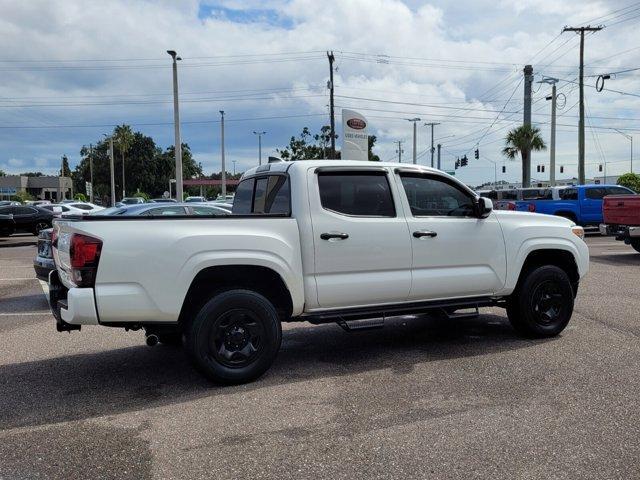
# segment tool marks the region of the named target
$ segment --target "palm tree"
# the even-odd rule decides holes
[[[539,128],[527,124],[510,130],[505,138],[505,146],[501,153],[510,159],[514,159],[519,152],[522,158],[522,186],[526,188],[530,186],[531,174],[531,164],[530,151],[540,151],[546,149],[546,145],[540,134]]]
[[[122,195],[123,199],[126,195],[125,190],[125,154],[129,149],[133,143],[134,135],[132,131],[130,126],[124,124],[115,127],[114,132],[114,138],[119,147],[121,153],[122,165]]]

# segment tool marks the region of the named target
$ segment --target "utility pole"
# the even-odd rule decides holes
[[[220,110],[221,118],[221,169],[222,167],[221,176],[221,193],[223,198],[226,197],[226,177],[225,156],[224,133],[224,118],[225,112],[222,110]]]
[[[413,118],[407,119],[406,120],[413,123],[413,153],[412,151],[413,159],[413,164],[417,164],[417,128],[416,126],[418,121],[422,120],[421,119],[417,117]]]
[[[531,65],[526,65],[524,68],[524,112],[523,125],[531,126],[532,87],[533,77],[533,69]],[[530,185],[531,167],[531,151],[529,150],[524,152],[522,170],[522,187],[527,189]]]
[[[333,51],[330,52],[327,52],[327,56],[329,61],[330,71],[330,77],[328,86],[330,91],[330,133],[331,145],[330,158],[336,158],[335,143],[335,131],[334,108],[334,97],[333,64],[335,59],[334,56]]]
[[[232,161],[233,165],[233,173],[235,177],[236,174],[236,161],[235,159]]]
[[[398,155],[398,163],[402,163],[402,159],[401,161],[403,151],[402,146],[403,141],[401,140],[399,140],[397,141],[398,147],[396,151],[396,152]]]
[[[174,116],[175,141],[174,145],[175,159],[176,189],[176,199],[181,202],[183,199],[183,186],[182,163],[181,138],[180,133],[179,105],[178,90],[177,61],[182,59],[172,50],[168,50],[167,53],[172,57],[173,79]]]
[[[93,169],[93,148],[91,143],[90,145],[89,155],[90,169],[90,179],[91,185],[90,202],[93,203],[94,201],[94,196]]]
[[[579,98],[578,153],[578,184],[583,185],[585,182],[585,138],[584,115],[584,35],[585,31],[594,32],[601,30],[603,26],[591,27],[590,25],[585,27],[564,27],[562,32],[570,31],[580,33],[580,56],[579,79]]]
[[[552,92],[551,96],[547,96],[545,100],[551,100],[552,109],[551,116],[551,128],[550,151],[550,186],[555,186],[556,182],[555,175],[556,170],[555,163],[556,135],[556,102],[557,98],[556,91],[556,84],[559,79],[547,77],[537,83],[544,83],[552,85]]]
[[[267,133],[264,131],[259,132],[255,131],[253,131],[253,134],[258,136],[258,141],[259,153],[258,157],[259,161],[259,165],[261,165],[261,136]]]
[[[432,127],[431,128],[431,166],[433,169],[434,165],[434,150],[435,152],[434,145],[434,126],[436,125],[440,125],[440,123],[432,122],[430,123],[426,123],[423,125]],[[440,168],[440,165],[438,161],[438,168]]]
[[[441,168],[441,145],[439,142],[437,145],[437,169],[440,170]],[[433,165],[433,162],[432,163]]]

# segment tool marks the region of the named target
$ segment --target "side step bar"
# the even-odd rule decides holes
[[[375,329],[379,329],[384,327],[384,317],[377,318],[366,319],[356,320],[345,320],[343,319],[336,322],[344,331],[349,332]]]

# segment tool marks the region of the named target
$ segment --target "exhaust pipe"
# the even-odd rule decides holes
[[[151,347],[152,347],[158,344],[159,342],[159,337],[155,334],[147,334],[146,337],[146,344]]]

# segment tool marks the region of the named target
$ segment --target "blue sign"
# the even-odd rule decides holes
[[[14,195],[17,193],[17,189],[16,188],[6,187],[0,187],[0,194],[5,195]]]

